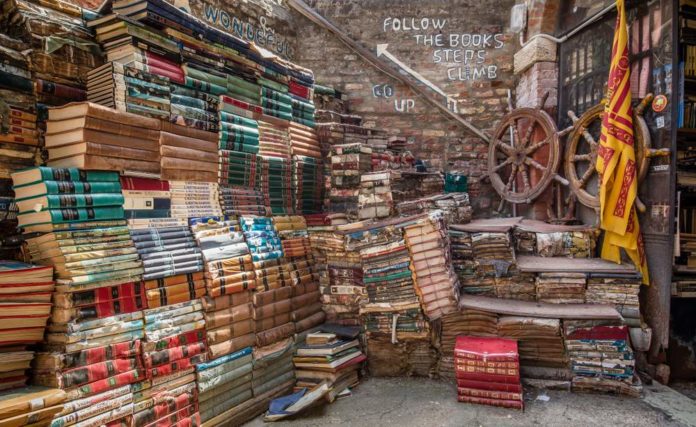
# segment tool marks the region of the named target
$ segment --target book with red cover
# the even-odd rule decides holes
[[[11,260],[0,260],[0,284],[20,284],[46,282],[52,281],[53,277],[53,266],[39,266]]]
[[[506,392],[515,393],[522,393],[522,386],[518,383],[504,383],[500,382],[484,381],[465,379],[456,379],[457,386],[461,388],[465,388],[483,390]]]
[[[457,379],[484,381],[489,381],[503,383],[519,383],[520,381],[519,371],[514,371],[504,375],[499,373],[474,371],[468,371],[457,366],[455,366],[455,374]]]
[[[456,358],[462,358],[489,361],[498,361],[519,362],[519,358],[517,341],[509,339],[490,337],[457,336],[454,353]]]
[[[138,177],[122,176],[120,178],[122,190],[149,191],[170,191],[169,182],[156,179],[144,178]]]
[[[524,405],[523,400],[501,400],[497,399],[481,398],[463,395],[458,395],[458,401],[468,403],[483,404],[491,406],[505,407],[506,408],[523,409]]]
[[[521,392],[510,392],[491,390],[484,390],[473,388],[458,387],[458,396],[467,396],[481,398],[503,400],[522,400],[522,396]]]
[[[628,326],[595,326],[590,328],[580,328],[570,333],[566,334],[566,340],[628,340]]]

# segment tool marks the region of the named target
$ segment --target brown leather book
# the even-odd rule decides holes
[[[196,171],[188,170],[169,169],[163,167],[161,171],[161,179],[164,180],[189,181],[208,182],[218,182],[217,172]]]
[[[244,292],[226,295],[216,298],[208,296],[202,299],[203,306],[205,311],[209,312],[221,310],[240,305],[248,304],[251,300],[251,292]]]
[[[101,128],[101,130],[86,128],[81,128],[70,131],[55,134],[45,135],[46,148],[63,146],[88,141],[97,141],[101,144],[135,148],[156,152],[159,151],[159,144],[157,140],[150,137],[154,134],[158,134],[158,132],[142,128],[134,128],[129,126],[113,125],[113,122],[108,122],[97,119],[88,118],[91,124]],[[122,131],[119,135],[118,131]]]
[[[77,155],[84,154],[98,156],[111,157],[149,161],[156,160],[158,154],[150,151],[133,148],[122,147],[91,142],[85,142],[54,148],[48,148],[49,160],[56,160]]]
[[[291,311],[291,302],[290,298],[285,300],[279,301],[274,303],[254,308],[253,317],[256,320],[260,320],[275,316],[280,314],[287,313]]]
[[[70,103],[60,107],[54,107],[49,109],[49,122],[54,121],[88,117],[97,118],[112,122],[125,124],[131,126],[155,130],[159,131],[161,128],[161,120],[156,119],[116,110],[96,104],[87,102]]]
[[[205,314],[207,328],[211,329],[227,325],[244,320],[251,319],[252,313],[253,312],[251,303],[231,307],[217,311],[209,312]]]
[[[176,169],[208,172],[212,171],[217,170],[217,155],[216,157],[216,161],[213,163],[205,161],[200,161],[185,159],[181,159],[169,157],[162,157],[161,161],[161,165],[163,169]]]
[[[271,304],[275,302],[289,299],[292,295],[293,289],[292,287],[284,287],[280,288],[263,292],[258,292],[253,295],[253,302],[256,308],[265,305]]]
[[[161,132],[159,141],[161,146],[165,146],[178,147],[192,149],[199,151],[203,151],[217,154],[218,149],[218,145],[217,141],[209,141],[201,139],[188,137],[165,132]]]
[[[207,330],[207,341],[208,345],[218,344],[236,338],[249,334],[254,333],[254,321],[250,319],[240,321],[218,328]]]
[[[215,142],[217,145],[218,137],[217,132],[210,132],[186,126],[177,125],[168,121],[162,121],[161,128],[162,132],[206,141],[211,142]]]
[[[255,334],[251,333],[217,344],[209,345],[208,350],[208,354],[211,360],[212,359],[228,354],[246,347],[253,346],[255,342]]]
[[[285,338],[292,336],[295,332],[295,327],[294,323],[286,323],[286,324],[264,331],[256,333],[256,342],[257,346],[261,347],[275,343]]]
[[[296,331],[298,333],[314,327],[324,323],[326,319],[326,315],[324,311],[320,311],[310,316],[295,323]]]
[[[187,148],[164,145],[160,145],[160,155],[164,158],[184,159],[210,163],[207,168],[215,167],[218,161],[218,156],[217,151],[213,152],[209,152],[203,151],[197,148]]]
[[[121,171],[125,170],[152,173],[156,174],[160,172],[160,166],[159,162],[144,161],[111,157],[105,157],[89,155],[79,155],[48,162],[48,166],[62,168],[71,167],[75,167],[83,169]]]
[[[291,312],[284,313],[275,315],[258,320],[257,319],[255,323],[256,331],[259,332],[267,330],[292,322]]]

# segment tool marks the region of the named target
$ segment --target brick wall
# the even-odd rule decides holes
[[[518,49],[518,40],[506,31],[513,0],[494,0],[483,2],[472,0],[442,0],[423,2],[418,0],[344,1],[315,0],[308,3],[317,11],[366,47],[375,50],[378,43],[389,43],[388,52],[457,100],[461,115],[491,135],[500,118],[506,113],[508,89],[514,91],[516,83],[512,68],[513,53]],[[392,80],[357,56],[332,35],[297,15],[298,46],[295,61],[314,70],[318,83],[334,86],[347,94],[351,111],[364,116],[368,125],[385,129],[391,134],[407,136],[411,152],[429,163],[433,169],[443,170],[446,157],[451,169],[467,173],[472,179],[473,201],[479,212],[488,208],[499,199],[486,184],[479,188],[477,181],[486,173],[487,144],[467,132],[459,125],[447,119],[406,87]],[[473,78],[468,73],[482,73]]]

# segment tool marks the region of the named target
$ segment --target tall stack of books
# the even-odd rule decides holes
[[[296,355],[293,359],[297,379],[296,388],[306,387],[312,389],[326,380],[330,388],[330,400],[346,389],[353,387],[359,383],[359,373],[362,363],[366,360],[366,356],[361,352],[358,339],[339,339],[334,333],[326,333],[319,332],[308,334],[304,344],[298,345]]]
[[[201,421],[205,423],[217,417],[224,417],[234,412],[239,405],[250,400],[252,396],[252,379],[253,359],[251,346],[206,363],[196,365],[197,374],[198,396],[200,408]],[[211,421],[210,425],[219,425]]]
[[[640,395],[642,387],[639,379],[635,374],[635,357],[629,341],[628,327],[613,324],[609,322],[565,321],[563,326],[566,345],[570,359],[573,376],[572,385],[573,391],[605,392],[628,395],[636,397]]]
[[[449,262],[450,251],[447,236],[447,229],[441,214],[435,212],[420,220],[415,224],[405,227],[404,232],[411,259],[412,270],[414,274],[414,283],[424,311],[430,320],[435,319],[458,310],[459,285],[457,277],[454,273]]]
[[[558,273],[540,273],[536,279],[536,297],[539,302],[553,303],[557,304],[578,303],[584,303],[585,299],[586,277],[584,273],[566,273],[560,272]]]
[[[615,306],[624,319],[626,324],[631,327],[641,327],[641,322],[639,295],[641,284],[640,274],[604,275],[600,273],[591,273],[587,281],[586,302],[594,304],[606,304]]]
[[[218,153],[217,134],[189,127],[180,126],[163,121],[159,143],[161,167],[161,178],[165,180],[184,181],[198,181],[215,183],[218,179],[216,171],[218,163]]]
[[[297,66],[293,64],[289,64],[288,68],[289,80],[289,95],[292,100],[292,121],[296,122],[309,127],[315,127],[315,107],[313,102],[314,94],[314,85],[315,83],[314,76],[311,70]]]
[[[418,302],[414,286],[408,249],[404,240],[398,240],[382,245],[374,245],[360,251],[363,269],[362,281],[365,285],[370,303],[414,302]]]
[[[321,212],[323,204],[324,193],[323,176],[323,165],[320,159],[312,157],[294,155],[293,158],[293,180],[295,207],[295,212],[299,214],[313,214]]]
[[[159,120],[134,114],[116,111],[93,103],[74,103],[61,107],[54,107],[49,110],[45,141],[49,158],[48,165],[55,167],[73,167],[97,170],[128,171],[159,174],[160,168],[158,139],[161,125]]]
[[[27,372],[34,357],[33,345],[42,341],[46,326],[51,310],[51,298],[54,287],[53,276],[53,268],[49,266],[37,266],[14,261],[1,260],[0,265],[0,340],[0,391],[20,387],[26,385]]]
[[[168,119],[170,114],[170,94],[169,79],[147,71],[144,66],[140,66],[134,62],[132,66],[114,62],[109,62],[104,65],[88,72],[87,91],[87,100],[117,110],[154,118],[161,118]]]
[[[331,185],[329,197],[330,199],[330,210],[336,212],[343,212],[352,218],[358,218],[361,175],[371,170],[371,149],[359,144],[349,144],[335,145],[331,147]]]
[[[255,340],[253,324],[251,320],[251,292],[256,286],[252,260],[242,233],[236,231],[236,223],[222,221],[208,226],[208,230],[197,231],[197,240],[202,250],[205,262],[205,279],[208,295],[204,298],[205,318],[208,323],[207,338],[209,359],[212,360],[239,350],[254,344]]]
[[[308,283],[295,285],[293,291],[291,302],[291,319],[295,325],[295,333],[300,334],[325,322],[326,316],[322,309],[321,297],[318,281],[313,281]]]
[[[530,317],[508,316],[501,316],[498,320],[498,336],[517,340],[520,359],[531,366],[567,369],[568,365],[568,359],[561,331],[560,320]]]
[[[132,415],[132,390],[127,386],[117,406],[112,402],[91,407],[98,395],[139,382],[143,376],[139,356],[139,341],[143,332],[142,312],[144,297],[139,282],[143,269],[125,223],[118,174],[114,172],[70,169],[35,168],[13,174],[16,193],[28,203],[34,205],[33,211],[19,214],[19,223],[26,233],[37,233],[27,239],[27,248],[32,259],[37,263],[54,266],[57,278],[55,302],[43,352],[37,358],[37,367],[34,371],[34,383],[66,389],[69,403],[61,414],[65,419],[95,417],[102,424]],[[100,352],[101,347],[118,345],[136,346],[127,352]]]
[[[358,216],[360,220],[385,218],[389,217],[394,209],[394,206],[391,189],[391,185],[394,179],[392,171],[363,173],[360,178],[360,188],[358,206]]]
[[[454,352],[457,336],[462,335],[472,336],[497,337],[497,326],[498,314],[475,310],[463,309],[462,310],[442,316],[441,322],[438,372],[440,377],[451,380],[455,380],[455,371]]]
[[[459,402],[482,404],[519,409],[523,409],[524,405],[520,377],[519,355],[516,341],[507,339],[482,337],[458,336],[456,342],[454,351],[458,398]]]
[[[39,133],[37,129],[37,115],[21,108],[15,107],[10,103],[6,129],[0,129],[0,142],[3,148],[2,160],[3,164],[0,168],[0,178],[5,179],[10,178],[11,172],[33,166],[37,158],[39,142]]]
[[[266,204],[271,208],[271,213],[279,215],[293,213],[294,209],[292,186],[292,166],[290,152],[290,142],[286,124],[278,120],[259,121],[259,157],[262,161],[262,169],[260,187],[266,198]]]
[[[266,76],[259,77],[257,81],[261,88],[261,104],[264,115],[275,117],[287,121],[292,120],[292,98],[288,96],[287,77],[276,73],[267,73]]]
[[[166,396],[170,404],[161,404],[163,396],[161,392],[139,402],[138,407],[143,409],[135,413],[134,418],[144,425],[155,423],[175,424],[190,419],[194,425],[199,422],[197,394],[195,388],[195,365],[207,361],[207,347],[205,339],[205,323],[202,304],[199,299],[185,302],[144,311],[145,329],[145,339],[143,343],[143,359],[146,376],[151,385],[156,384],[167,388],[171,392]],[[182,383],[181,377],[189,378],[188,382]]]

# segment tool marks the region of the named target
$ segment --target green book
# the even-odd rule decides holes
[[[50,223],[54,224],[106,220],[113,220],[124,219],[124,211],[122,206],[111,206],[109,207],[81,208],[53,209],[37,212],[22,213],[17,215],[18,223],[19,227]]]
[[[95,194],[104,193],[121,193],[121,187],[120,182],[102,182],[104,181],[94,182],[64,181],[54,181],[43,181],[18,187],[14,187],[16,201],[20,201],[31,198],[47,195]]]
[[[93,182],[99,181],[106,182],[119,182],[119,176],[118,172],[112,171],[89,171],[76,168],[55,168],[43,167],[35,167],[18,171],[11,175],[13,181],[14,187],[19,187],[42,181],[62,181]]]
[[[228,87],[232,86],[241,88],[247,91],[254,92],[258,93],[260,86],[257,84],[248,81],[242,78],[233,75],[227,74],[227,85]]]
[[[98,193],[96,194],[81,194],[59,195],[47,195],[24,199],[16,202],[20,213],[34,211],[38,211],[52,209],[82,207],[122,206],[124,202],[124,196],[120,193]]]
[[[250,119],[233,114],[228,112],[220,111],[220,121],[228,124],[232,124],[241,125],[246,127],[258,129],[258,123],[256,120]]]

